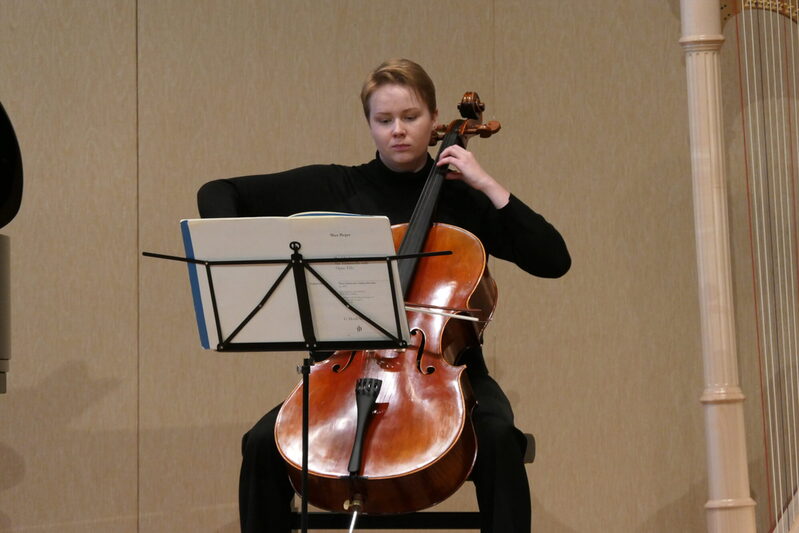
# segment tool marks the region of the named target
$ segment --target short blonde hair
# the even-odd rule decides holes
[[[369,74],[362,86],[361,99],[366,118],[369,120],[370,110],[369,99],[376,89],[383,85],[394,84],[405,86],[411,89],[428,108],[431,114],[435,114],[437,109],[434,83],[422,67],[413,61],[406,59],[391,59],[384,62]]]

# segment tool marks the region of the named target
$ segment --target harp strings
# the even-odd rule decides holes
[[[797,255],[796,176],[799,135],[797,131],[796,81],[797,27],[789,18],[759,9],[741,9],[736,24],[741,81],[741,94],[743,111],[746,178],[750,217],[750,239],[760,372],[768,494],[769,521],[777,532],[788,531],[798,514],[794,496],[799,486],[799,372],[799,336],[797,328],[799,302],[797,296]],[[790,0],[789,12],[795,12],[797,0]]]

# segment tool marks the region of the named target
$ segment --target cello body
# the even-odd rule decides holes
[[[453,255],[426,257],[418,261],[413,285],[406,294],[406,302],[422,307],[470,310],[480,321],[470,322],[439,314],[411,311],[406,314],[411,335],[408,348],[392,350],[340,351],[312,367],[310,377],[308,481],[306,497],[311,504],[327,510],[342,511],[356,497],[363,512],[373,514],[411,512],[434,505],[454,493],[468,477],[476,457],[476,440],[470,416],[474,403],[464,366],[453,366],[464,349],[479,345],[484,326],[490,320],[496,298],[496,285],[486,269],[485,252],[479,239],[463,229],[443,224],[434,224],[429,230],[423,251],[453,250]],[[301,486],[302,443],[301,421],[303,388],[300,383],[284,403],[277,420],[275,435],[278,448],[286,461],[292,484],[298,492]],[[348,468],[356,432],[355,383],[365,376],[383,381],[363,439],[362,465],[358,475],[351,475]],[[402,241],[407,225],[392,227],[396,247]]]

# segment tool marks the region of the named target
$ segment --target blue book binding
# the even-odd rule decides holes
[[[207,330],[205,324],[204,314],[197,272],[197,265],[192,263],[187,263],[190,284],[194,305],[195,312],[201,344],[204,349],[210,349]],[[182,233],[186,258],[195,259],[195,256],[192,243],[188,220],[182,220],[180,224]]]

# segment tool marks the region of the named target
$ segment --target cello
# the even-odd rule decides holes
[[[487,269],[485,249],[479,239],[464,229],[431,221],[447,170],[433,166],[409,222],[391,227],[398,256],[414,256],[421,253],[448,250],[452,255],[399,259],[398,270],[407,310],[410,341],[406,348],[387,350],[339,351],[311,368],[309,433],[312,444],[307,457],[308,475],[305,489],[307,501],[319,508],[334,511],[354,509],[369,514],[414,512],[445,500],[463,484],[475,463],[477,444],[470,416],[475,403],[463,366],[455,366],[461,353],[481,343],[482,334],[493,313],[497,294],[496,284]],[[301,382],[288,397],[279,411],[275,429],[276,446],[286,462],[292,486],[300,493],[302,468],[302,386]],[[467,92],[458,106],[462,118],[435,129],[430,145],[442,141],[439,153],[455,143],[464,147],[471,136],[488,137],[500,129],[499,122],[482,123],[483,104],[475,92]]]

